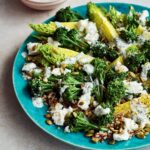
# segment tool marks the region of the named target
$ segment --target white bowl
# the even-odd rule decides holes
[[[50,10],[55,8],[60,4],[66,1],[67,0],[52,0],[51,2],[45,1],[45,3],[43,2],[38,1],[34,2],[36,0],[32,1],[34,0],[21,0],[23,4],[24,4],[29,7],[33,9],[40,10]]]

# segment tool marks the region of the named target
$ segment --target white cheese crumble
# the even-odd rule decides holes
[[[65,69],[63,73],[64,75],[68,73],[71,73],[71,70],[66,68]]]
[[[80,53],[79,53],[74,57],[69,57],[65,59],[65,60],[60,63],[62,64],[70,64],[71,65],[75,64],[78,60],[84,56],[84,53],[82,52]]]
[[[78,103],[78,107],[79,107],[83,110],[87,110],[88,109],[90,104],[91,94],[93,87],[93,83],[89,82],[86,82],[82,88],[83,92],[83,96],[82,94],[81,97],[79,99]]]
[[[64,129],[64,131],[70,133],[69,125],[68,127],[67,125]]]
[[[33,71],[37,66],[35,65],[37,64],[30,62],[32,63],[28,63],[24,64],[23,69],[22,67],[22,71],[29,72]]]
[[[89,75],[94,73],[94,66],[90,64],[86,64],[84,66],[83,64],[83,69],[88,75],[89,73]]]
[[[123,133],[118,134],[116,133],[113,134],[113,139],[117,141],[121,141],[130,139],[131,137],[132,136],[128,133],[131,131],[135,131],[134,130],[138,129],[138,126],[135,122],[135,121],[129,118],[123,118],[124,124],[124,128]]]
[[[133,120],[137,123],[143,128],[144,128],[146,124],[150,124],[150,120],[148,116],[148,110],[147,106],[143,104],[136,99],[133,99],[130,104],[131,104],[132,116]]]
[[[123,39],[117,38],[116,41],[117,46],[120,51],[123,55],[125,58],[126,56],[126,49],[132,45],[133,44],[129,44],[122,40]]]
[[[130,135],[127,130],[124,130],[122,134],[116,134],[118,133],[113,134],[113,138],[114,140],[119,141],[128,140],[130,137]]]
[[[84,38],[88,44],[95,44],[99,38],[99,36],[97,28],[95,23],[90,21],[87,19],[83,20],[81,20],[79,21],[77,26],[79,30],[79,31],[83,32],[84,30],[86,34]]]
[[[26,52],[22,52],[21,54],[23,58],[26,58],[27,57],[27,53]]]
[[[127,72],[128,70],[128,68],[124,65],[123,65],[118,61],[115,66],[115,71],[122,72]]]
[[[63,108],[63,105],[59,103],[57,103],[54,108],[53,107],[51,111],[52,117],[52,118],[55,124],[61,126],[63,126],[65,121],[65,118],[67,114],[72,112],[73,111],[72,107],[67,108]]]
[[[146,18],[149,17],[149,13],[148,10],[144,10],[141,14],[139,18],[140,21],[143,26],[145,26],[146,22]]]
[[[34,73],[37,75],[41,73],[42,71],[42,69],[36,68],[35,70],[34,68]]]
[[[130,94],[146,94],[147,93],[146,90],[143,89],[142,83],[138,83],[137,81],[133,81],[129,82],[125,80],[124,82],[123,80],[124,85],[126,88],[126,92]]]
[[[68,87],[69,86],[65,85],[64,86],[60,88],[60,94],[62,97],[62,95]]]
[[[38,53],[37,52],[37,45],[39,45],[39,43],[35,43],[29,42],[27,45],[28,54],[31,55]]]
[[[46,79],[50,77],[52,73],[51,72],[51,68],[49,67],[45,67],[44,71],[45,69],[44,74],[44,79]]]
[[[59,68],[55,68],[50,72],[55,76],[60,76],[61,74],[61,69]]]
[[[52,45],[57,47],[61,45],[59,42],[54,40],[50,37],[48,37],[48,44]]]
[[[148,79],[147,74],[148,76],[148,71],[150,71],[150,62],[148,62],[143,65],[142,66],[141,78],[144,82],[145,81]]]
[[[104,108],[100,105],[99,105],[95,108],[94,113],[96,116],[101,116],[109,114],[111,110],[109,109],[111,108]]]
[[[43,101],[44,100],[40,97],[33,97],[32,100],[33,106],[38,108],[42,108],[44,106]]]

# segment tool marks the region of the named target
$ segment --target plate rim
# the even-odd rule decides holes
[[[21,44],[21,45],[16,53],[13,63],[12,72],[12,79],[13,89],[16,96],[16,98],[23,110],[28,117],[29,118],[31,119],[33,123],[37,126],[47,134],[60,141],[61,142],[68,144],[75,147],[89,150],[111,150],[107,148],[92,148],[87,146],[83,146],[78,144],[76,144],[73,142],[72,142],[65,140],[58,136],[52,133],[52,132],[50,133],[42,126],[33,119],[33,118],[27,110],[23,105],[24,104],[22,104],[20,99],[21,99],[18,95],[18,93],[16,89],[15,78],[15,64],[16,64],[19,53],[24,46],[23,46],[24,44],[27,40],[34,32],[31,32],[25,39]],[[107,5],[116,4],[122,5],[126,4],[124,5],[129,5],[129,6],[131,5],[135,7],[140,7],[144,9],[146,9],[150,11],[150,7],[149,7],[142,5],[130,3],[122,2],[97,2],[94,4],[98,5],[103,4],[101,5],[109,4]],[[135,149],[144,148],[150,146],[150,143],[148,143],[143,145],[131,147],[125,148],[120,148],[123,150],[131,150]],[[71,9],[76,10],[80,7],[86,7],[86,4],[82,4],[84,5],[79,5],[75,7],[71,7]],[[43,23],[47,22],[52,19],[53,19],[55,15],[53,16],[52,16],[42,22]],[[119,150],[118,148],[117,150]]]

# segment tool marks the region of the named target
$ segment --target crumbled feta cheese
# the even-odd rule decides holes
[[[39,43],[35,43],[29,42],[27,45],[28,54],[31,55],[38,53],[37,52],[37,48],[36,50],[37,46],[38,44],[39,46]]]
[[[61,69],[59,68],[54,68],[51,72],[52,74],[56,76],[60,76],[61,74]]]
[[[117,46],[120,51],[123,55],[125,58],[126,56],[126,49],[132,45],[127,43],[126,42],[119,38],[117,38],[116,41]]]
[[[83,32],[88,25],[89,21],[90,20],[86,19],[84,20],[80,20],[77,25],[77,26],[79,30],[79,31]]]
[[[123,133],[118,134],[114,133],[113,135],[113,139],[117,141],[121,141],[130,139],[131,137],[130,133],[129,132],[133,131],[138,129],[138,126],[135,122],[135,121],[129,118],[123,118],[124,124],[124,128]]]
[[[129,118],[123,118],[124,124],[125,127],[123,127],[129,131],[132,131],[138,129],[138,126],[135,122],[135,121]]]
[[[97,28],[95,23],[90,21],[87,19],[83,20],[81,20],[79,21],[77,26],[78,26],[79,31],[83,32],[84,30],[86,33],[86,34],[84,38],[88,44],[95,44],[99,38],[99,36]]]
[[[144,128],[146,124],[150,124],[150,120],[148,116],[148,110],[147,106],[143,104],[136,99],[133,99],[130,104],[131,104],[132,117],[135,122],[139,124],[142,128]]]
[[[109,109],[111,108],[104,108],[100,105],[99,105],[95,108],[94,113],[96,116],[101,116],[109,114],[111,110]]]
[[[132,94],[146,94],[147,93],[146,90],[143,89],[142,83],[138,83],[137,81],[133,81],[129,82],[125,80],[124,82],[123,80],[124,85],[126,88],[126,92]]]
[[[38,108],[42,108],[44,106],[43,101],[44,100],[40,97],[33,97],[32,100],[33,106]]]
[[[148,78],[147,79],[148,71],[150,71],[150,62],[148,62],[143,65],[142,66],[141,79],[144,81],[146,81]]]
[[[35,65],[37,64],[30,62],[32,63],[27,63],[23,66],[22,71],[29,72],[33,71],[37,66]]]
[[[91,92],[93,88],[93,83],[91,82],[88,82],[84,83],[84,84],[82,88],[83,92],[83,94],[90,93],[91,93]]]
[[[124,65],[123,65],[118,61],[115,66],[115,71],[122,72],[127,72],[128,70],[128,68]]]
[[[79,107],[83,110],[87,110],[88,109],[90,104],[91,94],[89,93],[85,93],[87,94],[83,94],[79,99],[78,103],[78,107]]]
[[[62,97],[62,95],[68,87],[69,86],[65,85],[64,86],[60,88],[60,94]]]
[[[51,68],[49,67],[45,67],[44,78],[46,79],[50,77],[51,75]]]
[[[68,73],[71,73],[71,70],[66,68],[65,69],[63,73],[64,75]]]
[[[56,21],[55,22],[55,23],[57,27],[58,28],[62,27],[62,24],[60,22]]]
[[[78,54],[74,57],[70,57],[66,58],[63,62],[60,63],[62,64],[68,64],[72,65],[76,63],[80,58],[84,56],[84,53],[82,52]]]
[[[113,139],[116,141],[120,141],[127,140],[131,137],[127,130],[124,130],[122,134],[116,134],[118,133],[113,134]]]
[[[140,21],[143,26],[145,26],[146,22],[146,18],[149,17],[149,13],[148,10],[144,10],[141,14],[139,18]]]
[[[85,39],[87,43],[91,45],[91,44],[95,44],[98,40],[99,38],[99,34],[98,33],[90,34],[92,33],[87,33],[85,37],[83,38]]]
[[[70,133],[70,131],[69,126],[66,126],[64,130],[66,132]]]
[[[48,44],[52,45],[57,47],[61,45],[59,42],[54,40],[50,37],[48,37]]]
[[[35,75],[36,74],[40,74],[42,71],[42,69],[37,68],[35,69],[34,70]]]
[[[94,108],[95,107],[98,106],[98,102],[94,100],[93,103]]]
[[[83,69],[88,75],[89,73],[89,75],[94,73],[94,66],[90,64],[86,64],[84,66],[83,64]]]
[[[63,126],[65,121],[65,118],[67,114],[72,112],[73,111],[72,107],[67,108],[63,108],[62,104],[58,103],[57,103],[54,108],[53,107],[51,111],[52,115],[52,118],[55,124],[61,126]]]
[[[27,53],[26,52],[22,52],[21,54],[23,58],[26,58],[27,57]]]
[[[83,65],[84,64],[88,63],[92,60],[91,57],[86,57],[88,56],[84,57],[83,57],[78,60],[79,63]]]

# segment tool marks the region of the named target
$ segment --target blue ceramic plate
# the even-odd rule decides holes
[[[72,133],[68,134],[63,132],[63,129],[58,129],[55,125],[49,126],[45,124],[45,120],[44,115],[47,111],[47,107],[45,106],[46,107],[40,109],[33,107],[31,99],[31,97],[27,88],[27,81],[24,80],[22,76],[21,71],[22,67],[25,62],[25,61],[21,54],[22,52],[27,51],[26,48],[26,44],[31,41],[35,41],[34,40],[30,35],[25,41],[20,48],[17,54],[14,62],[13,71],[13,79],[14,89],[19,102],[26,113],[33,121],[36,125],[37,125],[43,130],[54,137],[69,144],[82,148],[96,150],[105,149],[135,149],[143,147],[150,145],[150,135],[147,136],[147,138],[143,139],[132,138],[131,140],[116,143],[115,145],[110,145],[106,142],[95,144],[90,141],[90,139],[84,137],[83,133]],[[98,5],[101,5],[109,9],[109,5],[113,5],[114,6],[120,11],[127,14],[128,10],[129,4],[121,3],[98,3]],[[86,14],[87,8],[85,4],[84,6],[80,6],[73,9],[75,10],[81,14],[81,15],[86,16]],[[141,6],[135,5],[133,5],[137,11],[141,12],[141,11],[145,9],[149,10],[149,14],[150,13],[150,9]],[[44,22],[49,22],[49,21],[54,19],[52,18],[51,18],[47,20]]]

